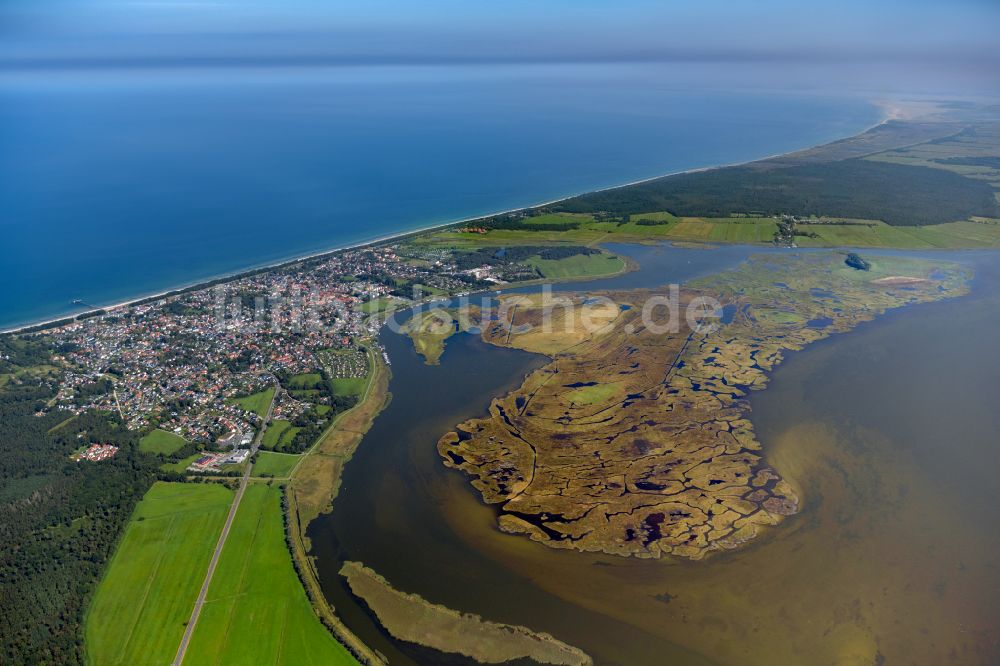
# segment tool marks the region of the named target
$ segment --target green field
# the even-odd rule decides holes
[[[355,659],[337,642],[317,618],[294,570],[285,541],[281,505],[281,490],[276,486],[254,483],[247,488],[220,559],[188,651],[186,663],[193,664],[353,664]]]
[[[355,395],[360,395],[365,391],[368,381],[368,377],[359,377],[357,378],[339,378],[331,380],[331,387],[335,394],[344,396]]]
[[[361,304],[360,309],[363,312],[367,314],[373,314],[382,312],[391,308],[395,308],[400,302],[398,299],[385,297],[379,297]]]
[[[554,214],[539,216],[547,221],[570,220],[580,223],[579,228],[563,231],[493,230],[486,234],[466,233],[449,230],[438,232],[416,242],[459,249],[508,244],[570,244],[593,245],[606,242],[626,242],[672,240],[751,243],[771,241],[777,226],[773,218],[726,217],[722,218],[677,218],[666,211],[633,214],[630,222],[604,221],[585,215]],[[647,225],[637,224],[642,219],[660,221],[664,224]],[[591,260],[597,257],[580,257]]]
[[[816,233],[820,238],[797,237],[796,242],[802,246],[842,246],[929,249],[939,248],[948,249],[1000,247],[1000,221],[964,221],[938,225],[895,227],[879,222],[869,225],[799,225],[800,229]]]
[[[322,381],[322,375],[319,373],[306,373],[302,374],[294,375],[289,378],[288,386],[292,389],[311,389],[318,383]]]
[[[269,407],[274,395],[275,389],[272,387],[263,391],[243,397],[227,400],[227,404],[236,404],[247,411],[255,413],[262,418],[266,415]]]
[[[189,484],[156,482],[137,506],[87,613],[85,630],[88,661],[93,664],[169,664],[173,660],[233,498],[233,492],[218,484]]]
[[[681,219],[668,212],[658,212],[640,213],[630,216],[630,222],[638,226],[646,226],[644,225],[639,225],[638,223],[644,220],[665,223],[672,223]],[[655,225],[658,226],[667,226],[665,225]]]
[[[581,222],[580,228],[562,231],[495,230],[485,234],[467,233],[448,230],[437,232],[415,242],[421,244],[460,250],[486,246],[499,246],[515,244],[579,244],[592,246],[606,242],[679,241],[725,243],[770,243],[777,228],[776,220],[770,217],[678,218],[664,212],[632,214],[630,223],[597,220],[589,216],[556,214],[538,216],[550,222],[561,219]],[[990,218],[969,220],[922,226],[893,226],[880,221],[861,220],[862,224],[799,224],[798,231],[817,234],[817,238],[796,236],[796,244],[803,246],[838,247],[842,246],[917,249],[948,249],[1000,247],[1000,221]],[[666,224],[638,225],[637,221],[643,218],[661,220]],[[559,262],[586,259],[594,257],[573,257]]]
[[[139,443],[140,450],[144,452],[166,455],[171,455],[186,444],[186,440],[178,435],[162,430],[156,429],[144,436]]]
[[[420,293],[424,296],[441,296],[448,295],[446,291],[434,286],[420,283],[414,283],[409,285],[407,290],[408,294]]]
[[[610,254],[603,253],[587,255],[581,254],[555,260],[545,260],[535,257],[529,259],[527,263],[537,268],[544,278],[559,279],[583,277],[592,277],[616,274],[625,269],[625,263],[621,258]]]
[[[176,462],[166,463],[160,466],[160,469],[172,472],[183,473],[191,463],[201,457],[203,453],[199,452],[185,458]]]
[[[279,453],[264,451],[257,453],[257,459],[253,466],[252,473],[255,476],[261,476],[268,475],[279,478],[284,478],[288,477],[292,470],[302,457],[300,455]]]
[[[293,426],[289,421],[279,419],[272,422],[267,428],[262,439],[261,443],[264,447],[277,450],[281,450],[290,444],[300,429]]]

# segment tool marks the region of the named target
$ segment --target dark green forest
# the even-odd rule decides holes
[[[55,395],[55,382],[24,373],[0,386],[0,543],[0,618],[1,664],[74,664],[83,662],[83,618],[88,602],[134,506],[155,479],[158,459],[139,453],[136,434],[125,430],[115,414],[89,413],[75,417],[56,411],[37,416],[38,409]],[[0,373],[8,374],[47,362],[52,351],[45,342],[19,339],[0,336]],[[93,442],[110,443],[121,447],[115,457],[100,463],[74,462],[68,457],[80,447]]]
[[[624,187],[587,194],[558,203],[551,209],[564,212],[632,214],[664,210],[679,216],[726,217],[739,213],[756,213],[770,215],[824,216],[882,220],[891,225],[910,226],[951,222],[975,216],[997,217],[1000,211],[991,185],[944,170],[857,159],[767,169],[751,165],[677,175]]]

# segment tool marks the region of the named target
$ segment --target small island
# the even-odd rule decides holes
[[[846,265],[858,270],[867,271],[871,270],[871,264],[866,260],[856,253],[852,252],[847,255],[845,262]]]
[[[538,633],[524,627],[492,622],[470,613],[462,613],[427,601],[419,596],[394,589],[385,578],[361,563],[348,561],[340,570],[354,594],[361,598],[378,617],[383,626],[397,638],[447,652],[458,653],[469,657],[480,663],[492,664],[527,658],[538,663],[565,666],[590,666],[593,662],[587,654],[544,633]]]
[[[789,353],[835,333],[844,332],[891,309],[965,294],[970,271],[955,264],[882,257],[865,272],[848,267],[834,253],[758,256],[735,269],[697,280],[679,291],[679,303],[682,307],[705,295],[716,298],[726,305],[712,327],[701,321],[667,334],[655,328],[666,325],[666,312],[652,312],[652,322],[642,319],[643,304],[668,292],[641,290],[606,293],[589,317],[600,325],[595,329],[560,314],[548,333],[540,326],[546,305],[541,297],[510,296],[499,310],[509,314],[482,329],[487,342],[548,354],[552,362],[529,375],[519,389],[492,402],[487,416],[463,422],[437,444],[445,464],[468,473],[485,502],[499,506],[498,527],[551,547],[646,558],[668,555],[699,560],[714,551],[737,548],[799,510],[801,491],[768,464],[749,417],[746,393],[766,387],[769,372]],[[578,318],[593,295],[577,295],[574,307],[555,310]]]

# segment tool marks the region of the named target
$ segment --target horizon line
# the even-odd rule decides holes
[[[787,51],[721,50],[696,53],[678,53],[668,52],[562,56],[557,54],[524,56],[503,54],[476,56],[419,55],[405,54],[374,55],[330,54],[304,55],[157,55],[76,57],[72,56],[34,57],[0,57],[0,71],[79,70],[110,69],[160,69],[209,67],[222,68],[389,66],[532,65],[660,64],[780,63],[799,64],[847,64],[866,63],[893,64],[916,63],[1000,65],[1000,54],[979,55],[959,54],[928,56],[915,56],[911,54],[867,53],[841,54]]]

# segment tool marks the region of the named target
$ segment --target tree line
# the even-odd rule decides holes
[[[157,477],[157,459],[138,451],[138,433],[127,431],[117,414],[93,411],[76,416],[60,411],[38,412],[56,393],[55,382],[22,373],[0,387],[0,538],[0,618],[0,662],[14,664],[48,663],[71,664],[84,663],[83,614],[135,505]],[[45,342],[7,337],[0,338],[5,370],[21,370],[50,360],[51,348]],[[76,449],[98,442],[119,446],[117,456],[99,463],[75,462],[69,458]]]
[[[619,188],[586,194],[554,205],[553,209],[561,212],[635,214],[653,211],[668,211],[677,216],[726,217],[751,211],[766,215],[791,215],[881,220],[891,225],[908,226],[929,225],[967,219],[973,216],[1000,217],[1000,207],[989,184],[941,169],[857,159],[839,161],[772,168],[749,165],[676,175]]]

